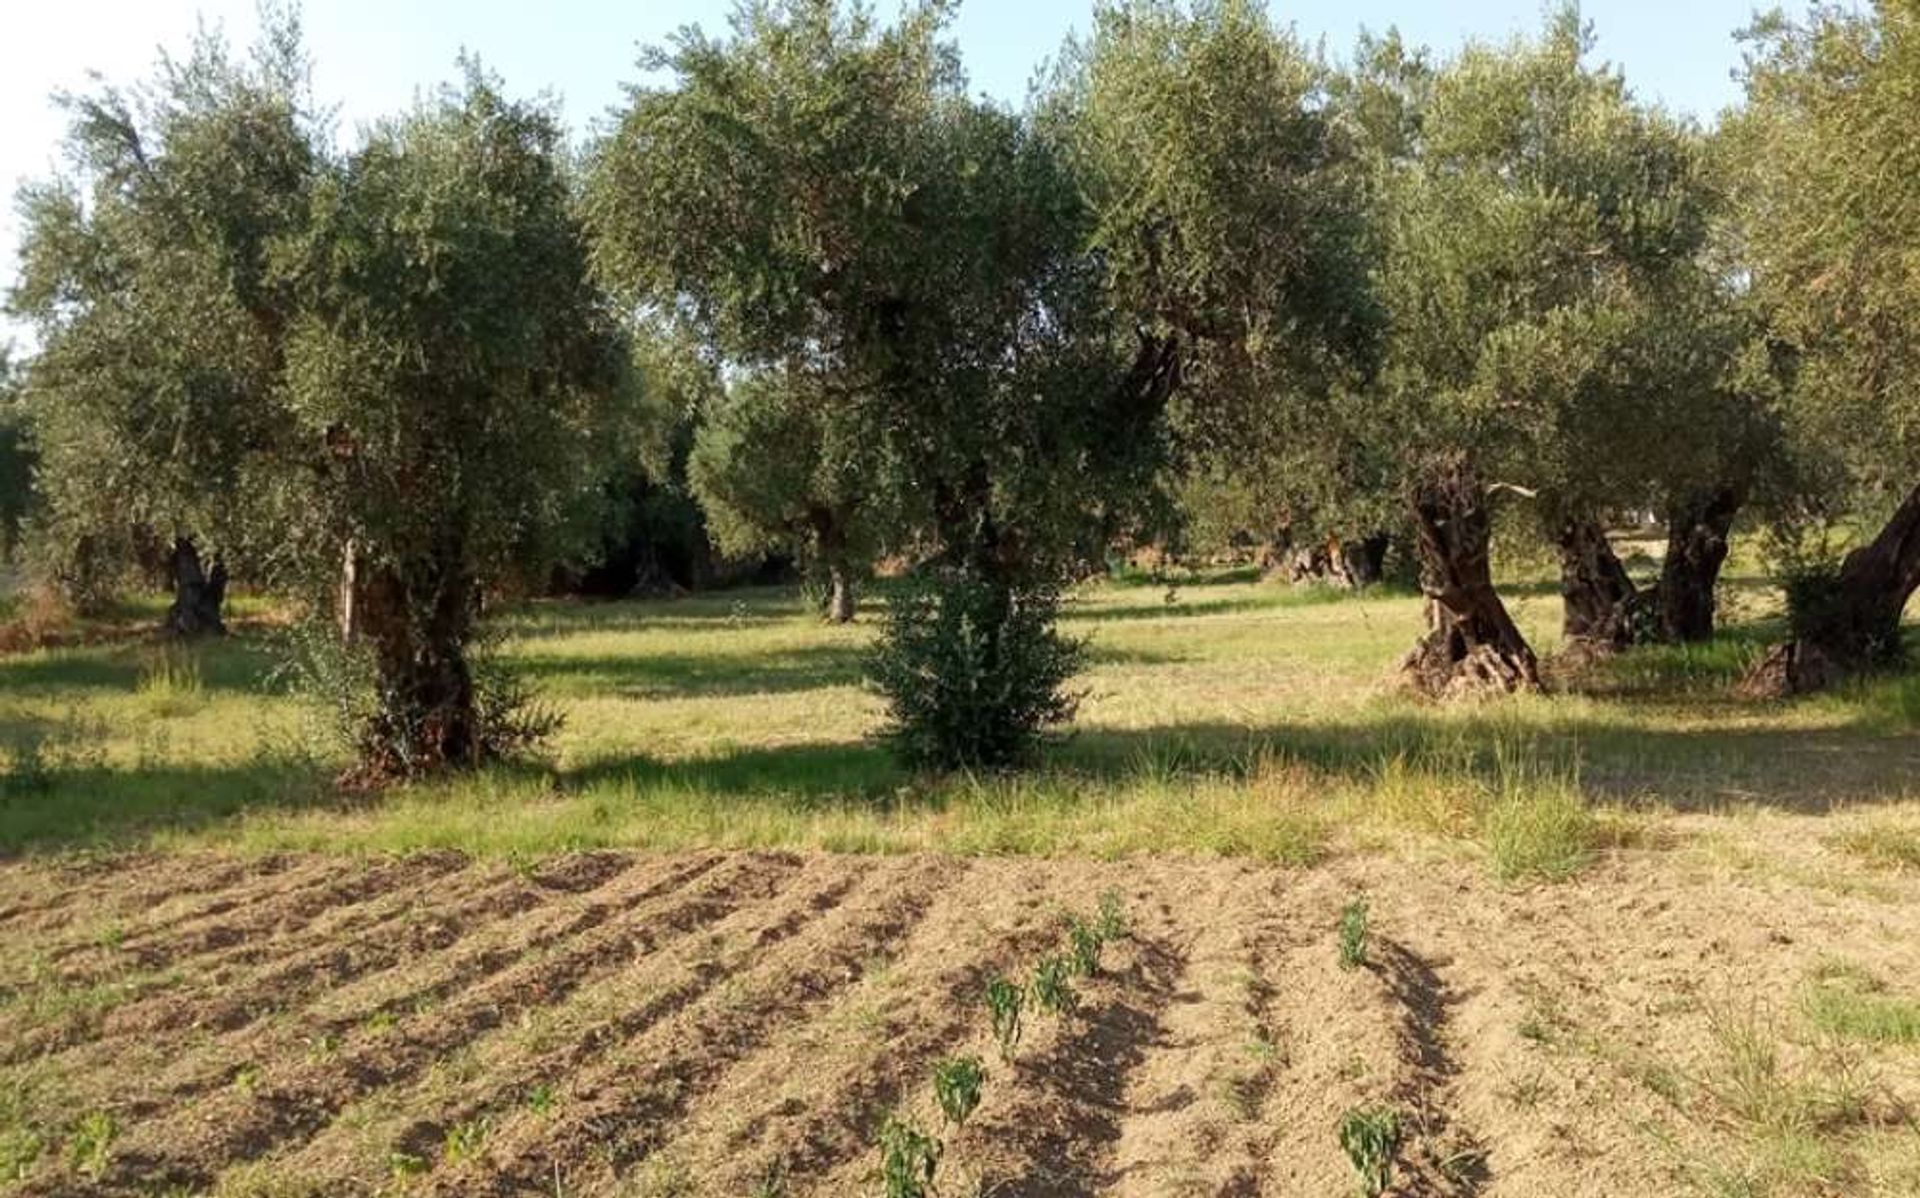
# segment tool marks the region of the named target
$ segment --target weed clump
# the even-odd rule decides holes
[[[1343,1115],[1338,1127],[1338,1141],[1361,1180],[1361,1193],[1367,1198],[1376,1198],[1384,1193],[1391,1178],[1392,1161],[1400,1140],[1400,1128],[1398,1114],[1387,1107],[1352,1108]]]

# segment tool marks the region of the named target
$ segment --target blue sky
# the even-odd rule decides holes
[[[448,79],[460,49],[474,50],[517,91],[552,90],[575,128],[584,129],[620,98],[620,84],[634,78],[635,49],[691,22],[723,30],[730,4],[720,0],[307,0],[305,18],[319,96],[338,105],[344,129],[406,105],[420,88]],[[54,89],[83,87],[90,69],[121,81],[144,75],[161,46],[180,47],[199,18],[224,27],[235,40],[246,40],[256,27],[254,0],[33,0],[9,15],[0,46],[0,190],[10,197],[22,181],[45,175],[56,161],[61,122],[47,101]],[[1740,60],[1731,32],[1750,21],[1753,0],[1589,0],[1584,10],[1599,32],[1599,56],[1622,66],[1638,94],[1708,120],[1739,95],[1730,75]],[[1276,17],[1336,54],[1345,53],[1360,29],[1398,26],[1411,40],[1445,51],[1469,37],[1500,38],[1538,26],[1543,6],[1537,0],[1270,0]],[[1092,0],[963,0],[954,30],[976,89],[1017,103],[1038,65],[1054,52],[1071,29],[1084,25]],[[0,216],[0,286],[14,275],[15,219],[9,202]],[[895,1],[877,0],[884,13]]]

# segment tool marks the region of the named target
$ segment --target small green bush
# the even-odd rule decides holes
[[[1022,1036],[1025,992],[1020,986],[1004,978],[995,978],[986,988],[986,998],[992,1031],[1001,1051],[1003,1059],[1011,1061]]]
[[[937,1102],[945,1118],[955,1126],[963,1125],[979,1104],[986,1074],[983,1064],[976,1055],[944,1059],[936,1064],[933,1071],[933,1086]]]
[[[952,569],[917,576],[890,599],[881,639],[867,661],[867,679],[886,699],[889,718],[888,740],[909,766],[937,769],[1000,769],[1029,759],[1046,730],[1072,719],[1078,700],[1065,686],[1083,665],[1084,645],[1061,635],[1055,626],[1060,604],[1059,589],[1046,585],[1007,586]]]

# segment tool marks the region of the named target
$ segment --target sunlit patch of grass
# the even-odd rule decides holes
[[[165,719],[197,711],[205,701],[205,690],[198,658],[188,649],[167,647],[150,653],[141,667],[135,690],[152,716]]]
[[[1920,999],[1888,993],[1883,983],[1858,965],[1836,961],[1823,964],[1810,979],[1804,1002],[1805,1014],[1812,1025],[1821,1031],[1852,1040],[1886,1044],[1920,1044]]]
[[[1882,817],[1836,835],[1832,842],[1847,852],[1871,864],[1892,869],[1920,869],[1920,828]]]
[[[528,855],[580,847],[793,846],[872,852],[1072,853],[1108,856],[1175,851],[1306,862],[1353,845],[1477,857],[1503,880],[1566,878],[1644,822],[1641,809],[1720,810],[1739,804],[1821,810],[1915,796],[1905,738],[1876,720],[1872,687],[1805,704],[1747,704],[1714,690],[1766,630],[1740,629],[1705,647],[1630,653],[1614,664],[1633,684],[1454,709],[1411,701],[1386,686],[1393,664],[1423,625],[1419,597],[1382,589],[1358,594],[1196,577],[1172,590],[1098,583],[1079,592],[1066,621],[1094,647],[1080,719],[1034,770],[1012,777],[926,779],[903,772],[873,740],[883,709],[860,684],[860,662],[877,627],[871,606],[852,627],[824,626],[791,589],[750,589],[639,603],[533,602],[498,617],[501,660],[565,714],[549,769],[495,769],[373,796],[342,797],[328,787],[341,750],[301,739],[316,710],[271,682],[272,654],[251,633],[160,655],[149,647],[112,643],[0,656],[0,851],[205,844],[375,851],[431,846]],[[1556,638],[1560,603],[1552,588],[1517,587],[1509,594],[1516,618],[1541,647]],[[1913,850],[1903,834],[1873,831],[1849,850],[1895,865]]]
[[[1777,1019],[1751,1006],[1715,1011],[1711,1029],[1715,1051],[1695,1081],[1697,1096],[1688,1106],[1702,1134],[1691,1149],[1679,1150],[1681,1168],[1697,1193],[1715,1196],[1820,1195],[1862,1192],[1867,1161],[1880,1155],[1873,1138],[1885,1128],[1887,1113],[1876,1108],[1874,1083],[1854,1056],[1829,1044],[1795,1045]]]

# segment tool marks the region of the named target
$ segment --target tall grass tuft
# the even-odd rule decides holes
[[[151,654],[143,661],[136,684],[136,692],[151,713],[158,718],[172,718],[193,713],[203,705],[205,689],[199,660],[191,651],[167,646]]]

